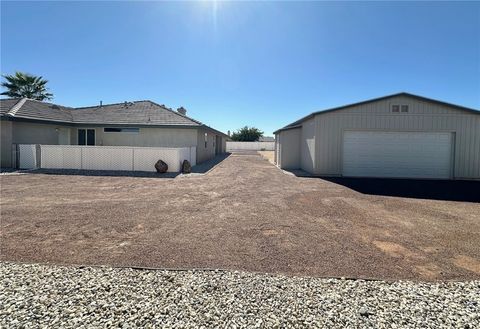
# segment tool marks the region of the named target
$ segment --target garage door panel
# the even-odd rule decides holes
[[[344,134],[343,157],[343,176],[370,177],[426,178],[450,178],[451,173],[452,133],[422,132],[387,132],[349,131]]]

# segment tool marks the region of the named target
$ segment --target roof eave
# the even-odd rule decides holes
[[[274,134],[278,133],[278,132],[292,128],[297,128],[301,126],[299,124],[312,117],[322,114],[330,112],[344,109],[356,106],[362,105],[395,97],[401,96],[405,96],[417,99],[422,101],[431,102],[442,105],[452,107],[456,109],[465,111],[477,114],[480,114],[480,110],[469,108],[462,106],[437,100],[413,94],[405,92],[401,92],[399,93],[393,94],[363,101],[323,110],[313,112],[306,116],[294,122],[275,131],[274,130]]]

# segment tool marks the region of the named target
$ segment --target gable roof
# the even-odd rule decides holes
[[[99,106],[78,108],[72,111],[73,119],[74,123],[97,123],[120,124],[164,125],[201,126],[200,122],[151,101],[147,100],[139,101],[110,104]]]
[[[3,115],[9,112],[13,106],[17,104],[20,100],[21,99],[1,99],[0,102],[0,115]]]
[[[70,112],[73,108],[70,108],[50,103],[24,98],[18,98],[14,99],[1,100],[1,107],[9,108],[7,112],[2,112],[2,116],[16,117],[26,119],[65,122],[72,123],[72,116]],[[15,104],[11,106],[13,100]]]
[[[67,107],[54,104],[24,98],[22,99],[0,99],[0,115],[3,117],[63,123],[70,124],[114,125],[168,126],[183,127],[203,127],[225,136],[228,136],[200,122],[157,103],[147,100],[119,103],[77,108]]]
[[[348,108],[375,102],[395,97],[401,96],[405,96],[419,100],[433,103],[441,105],[448,106],[460,110],[466,111],[477,114],[480,114],[480,111],[475,109],[465,107],[458,105],[445,102],[409,93],[405,92],[401,92],[399,93],[393,94],[385,96],[367,100],[355,103],[344,105],[337,107],[327,109],[313,112],[310,114],[302,118],[275,131],[274,130],[274,134],[284,130],[297,128],[301,127],[301,123],[317,115]]]

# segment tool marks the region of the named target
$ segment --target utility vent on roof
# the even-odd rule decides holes
[[[183,115],[186,115],[187,111],[184,107],[181,107],[177,109],[177,112]]]

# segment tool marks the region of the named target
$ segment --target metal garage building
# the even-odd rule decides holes
[[[302,169],[315,175],[361,177],[418,178],[445,179],[480,179],[480,111],[427,98],[406,93],[399,93],[383,97],[313,113],[276,131],[275,160],[278,166],[284,169]]]

